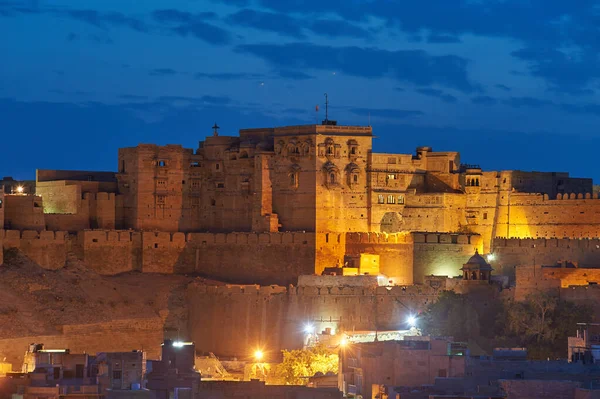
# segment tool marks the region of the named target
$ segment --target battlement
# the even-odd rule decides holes
[[[83,200],[87,200],[110,201],[108,200],[114,201],[116,197],[116,193],[101,192],[97,192],[99,193],[84,193],[83,196]]]
[[[493,241],[493,248],[527,248],[531,249],[536,248],[566,248],[564,249],[574,248],[585,249],[594,251],[596,250],[600,250],[600,239],[596,238],[507,238],[496,237]]]
[[[477,234],[463,234],[441,233],[413,233],[411,234],[414,244],[455,244],[460,245],[477,244],[481,241],[481,237]]]
[[[16,240],[31,240],[50,241],[54,241],[64,243],[69,233],[62,231],[42,231],[40,232],[32,230],[25,230],[21,231],[17,230],[0,230],[0,239],[4,239],[5,243],[9,242],[13,242]]]
[[[291,285],[287,287],[275,285],[266,286],[254,285],[235,285],[213,286],[198,284],[189,287],[197,294],[220,295],[226,296],[235,295],[253,295],[266,296],[286,294],[293,297],[300,296],[318,296],[323,297],[332,296],[367,296],[404,297],[408,298],[415,297],[422,297],[437,296],[441,291],[426,285],[418,285],[382,287],[316,286],[301,286],[299,287]]]
[[[346,233],[346,243],[349,244],[372,243],[385,243],[389,244],[408,243],[412,242],[410,239],[410,233],[392,233],[390,234],[386,233],[368,232],[370,233],[353,232],[351,233]]]

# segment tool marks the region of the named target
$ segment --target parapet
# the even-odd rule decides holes
[[[460,245],[477,244],[481,240],[481,236],[477,234],[463,234],[441,233],[411,233],[414,244],[456,244]]]
[[[34,230],[25,230],[21,231],[17,230],[0,230],[0,238],[6,241],[23,240],[30,240],[51,241],[64,242],[68,236],[68,232],[62,231],[43,231],[39,232]]]
[[[97,192],[99,193],[84,193],[83,195],[83,199],[86,200],[109,201],[114,201],[116,197],[116,193],[101,192]]]
[[[541,248],[574,248],[596,250],[600,250],[600,239],[596,238],[507,238],[502,238],[498,237],[493,240],[493,248],[526,248],[530,249]]]
[[[346,233],[346,243],[351,244],[371,243],[392,244],[409,243],[411,242],[409,233],[393,233],[363,232],[352,232],[350,233]]]

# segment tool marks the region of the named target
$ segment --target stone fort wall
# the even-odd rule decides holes
[[[593,268],[600,267],[600,239],[541,238],[535,239],[511,239],[495,238],[493,242],[492,252],[495,258],[491,263],[495,270],[495,274],[508,275],[514,282],[515,276],[515,267],[522,265],[554,265],[561,261],[567,261],[572,262],[583,268]]]
[[[480,236],[437,234],[332,233],[173,233],[106,230],[83,230],[74,235],[65,232],[0,230],[0,236],[5,250],[16,248],[43,268],[56,269],[63,266],[69,254],[74,255],[99,274],[112,275],[133,271],[156,273],[194,273],[227,282],[267,284],[296,284],[298,275],[321,274],[324,268],[343,264],[345,254],[373,253],[380,255],[380,271],[400,284],[421,283],[425,275],[457,275],[460,268],[480,245]]]
[[[6,357],[6,361],[12,363],[14,371],[19,371],[22,364],[24,355],[31,343],[43,343],[47,349],[70,349],[72,353],[87,353],[94,354],[98,352],[128,352],[135,349],[142,349],[146,351],[149,359],[158,359],[160,355],[160,346],[164,338],[164,321],[160,316],[151,318],[144,318],[113,320],[101,323],[74,325],[64,325],[57,334],[51,335],[29,336],[0,339],[0,357]]]
[[[406,322],[408,315],[423,310],[426,305],[437,299],[439,291],[429,286],[402,286],[370,288],[360,287],[332,287],[232,286],[213,287],[200,284],[192,284],[188,287],[187,296],[189,315],[188,331],[198,350],[211,351],[220,356],[239,356],[245,354],[251,355],[257,347],[275,354],[283,348],[302,348],[304,336],[303,329],[306,323],[312,323],[318,332],[330,327],[336,333],[343,331],[408,329]]]

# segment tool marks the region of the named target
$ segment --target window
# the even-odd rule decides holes
[[[166,180],[157,180],[157,186],[163,188],[166,186],[167,182]]]
[[[191,183],[192,189],[199,189],[200,187],[200,180],[192,180]]]
[[[358,183],[358,174],[354,174],[353,177],[353,183],[356,183],[354,184]]]
[[[396,164],[396,158],[390,157],[387,162],[389,164]]]
[[[334,153],[334,147],[331,145],[327,147],[327,155],[333,155]]]
[[[383,204],[385,203],[384,196],[382,195],[378,195],[378,202],[379,204]]]
[[[185,180],[182,180],[182,184],[185,184]]]
[[[389,204],[395,204],[395,196],[393,195],[388,195],[387,202]]]
[[[217,183],[216,186],[216,188],[224,188],[224,183]]]
[[[293,187],[298,187],[298,175],[296,172],[292,172],[290,175],[290,186]]]
[[[201,166],[199,162],[191,162],[190,165],[190,167],[199,167]]]
[[[486,212],[484,213],[483,214],[483,220],[487,220],[488,216],[488,213]]]
[[[405,202],[404,196],[401,195],[397,197],[398,202],[396,203],[403,205]]]
[[[355,155],[356,155],[357,152],[356,149],[357,151],[356,147],[351,147],[350,152],[350,154]]]
[[[215,199],[211,199],[210,203],[211,201],[211,206],[216,206],[216,200]]]
[[[331,184],[335,184],[336,182],[336,178],[335,173],[330,173],[329,178],[330,185]]]
[[[388,174],[387,177],[388,180],[395,180],[396,178],[396,174]]]
[[[160,204],[165,204],[166,200],[166,196],[160,195],[158,196],[157,197],[157,203]]]
[[[158,160],[158,166],[160,167],[164,167],[166,166],[166,162],[164,160],[160,160],[159,162]]]
[[[217,163],[215,166],[215,169],[218,170],[220,169],[220,164]]]
[[[121,162],[121,173],[125,173],[125,162],[123,159]]]
[[[120,370],[117,370],[113,371],[113,379],[118,380],[120,380],[122,377],[122,371]]]

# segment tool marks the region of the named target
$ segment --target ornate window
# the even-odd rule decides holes
[[[299,187],[299,173],[301,169],[299,165],[295,164],[291,166],[291,167],[288,174],[290,187],[295,188]]]
[[[348,177],[348,185],[351,186],[359,184],[360,179],[359,177],[360,173],[360,169],[359,166],[354,163],[349,163],[346,168],[346,172]]]
[[[406,204],[405,203],[405,197],[403,195],[399,195],[397,199],[397,203],[400,205]]]
[[[348,141],[348,153],[350,157],[352,157],[358,155],[358,143],[357,141],[352,139]]]
[[[385,200],[384,195],[380,195],[382,194],[378,195],[378,204],[384,204],[385,202]]]
[[[388,195],[387,199],[387,203],[390,204],[395,204],[396,200],[395,202],[395,196],[393,195]]]
[[[327,162],[323,167],[323,170],[325,174],[325,181],[326,185],[330,187],[338,184],[338,175],[339,171],[336,165],[331,162]]]

